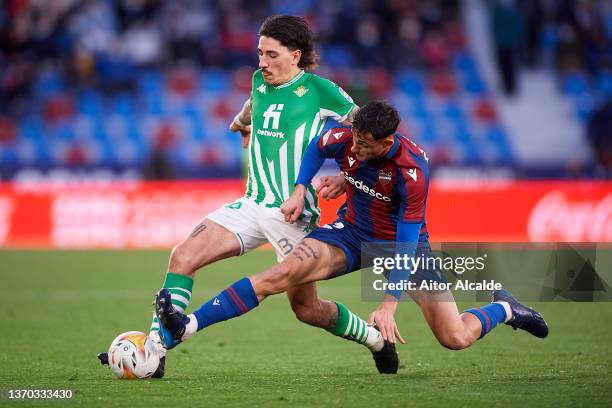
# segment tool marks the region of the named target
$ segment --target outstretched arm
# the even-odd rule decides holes
[[[317,146],[318,142],[318,136],[309,144],[302,159],[299,172],[292,195],[281,205],[280,209],[285,217],[285,221],[294,224],[302,213],[304,206],[304,199],[306,191],[306,187],[311,183],[312,179],[323,165],[325,158]]]
[[[298,175],[295,184],[300,185],[308,186],[325,161],[326,157],[323,152],[318,147],[319,136],[311,141],[306,150],[302,158]]]
[[[296,221],[302,213],[306,188],[310,183],[323,164],[326,158],[330,158],[335,157],[341,154],[346,144],[352,137],[351,132],[345,128],[335,128],[329,130],[324,134],[313,139],[308,146],[302,158],[299,173],[295,182],[296,186],[291,197],[282,204],[280,208],[284,215],[286,221],[292,223]]]
[[[383,301],[376,310],[369,315],[368,323],[377,325],[384,339],[394,344],[398,340],[403,344],[405,344],[394,319],[394,314],[397,308],[397,304],[402,294],[402,290],[391,290],[387,289]],[[414,257],[422,223],[412,223],[401,221],[397,224],[396,238],[398,242],[397,248],[397,252],[410,258]],[[389,286],[394,287],[404,280],[408,281],[412,271],[410,268],[411,263],[408,262],[409,269],[405,269],[401,270],[395,269],[389,274]]]

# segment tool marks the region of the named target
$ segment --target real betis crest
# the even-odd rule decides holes
[[[306,94],[309,90],[309,89],[302,85],[297,88],[297,89],[293,91],[298,97],[301,97]]]
[[[391,181],[392,177],[392,172],[390,171],[380,170],[379,173],[379,180],[382,185],[386,185],[387,184]]]

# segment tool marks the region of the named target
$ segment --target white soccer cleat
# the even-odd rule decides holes
[[[153,342],[161,358],[161,357],[165,357],[167,350],[164,346],[159,335],[159,332],[156,330],[149,332],[149,337]]]

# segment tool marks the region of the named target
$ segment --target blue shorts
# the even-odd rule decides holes
[[[362,244],[367,243],[378,243],[383,244],[391,242],[377,239],[361,231],[353,225],[340,218],[333,223],[318,228],[306,236],[306,238],[311,238],[337,247],[344,252],[346,259],[346,269],[329,277],[332,278],[365,268],[371,267],[372,263],[362,264]],[[443,274],[438,268],[428,269],[419,266],[409,279],[417,284],[424,280],[430,280],[438,282],[447,282]],[[420,236],[415,252],[415,257],[424,257],[433,256],[427,233],[425,233]],[[364,259],[368,259],[370,254],[365,254]],[[394,256],[390,252],[385,256]]]

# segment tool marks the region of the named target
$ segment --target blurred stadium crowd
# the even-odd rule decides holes
[[[317,72],[341,85],[361,104],[372,98],[384,98],[395,104],[404,118],[401,131],[415,138],[429,151],[433,164],[518,167],[511,140],[497,114],[492,95],[467,44],[459,0],[397,0],[375,1],[326,0],[261,1],[159,0],[0,0],[0,180],[34,177],[54,169],[85,171],[104,170],[103,176],[164,178],[241,177],[242,161],[241,140],[227,129],[230,119],[249,95],[251,74],[257,65],[257,29],[266,16],[279,13],[305,15],[315,28],[321,61]],[[484,1],[491,14],[491,36],[505,93],[514,95],[519,66],[543,67],[558,77],[560,90],[574,101],[576,114],[581,120],[598,162],[607,177],[612,169],[612,8],[609,1],[565,0]]]

